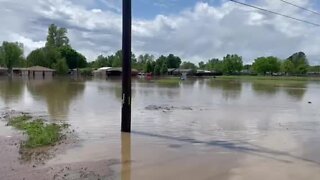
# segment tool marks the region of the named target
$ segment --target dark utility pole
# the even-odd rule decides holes
[[[122,33],[122,51],[123,55],[122,76],[122,114],[121,131],[124,132],[130,132],[131,130],[131,23],[132,19],[131,8],[131,0],[123,0],[123,5],[122,3],[123,8],[123,12],[122,19],[123,17],[122,28],[123,28]]]

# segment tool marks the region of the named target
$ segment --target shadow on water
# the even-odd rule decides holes
[[[36,97],[38,96],[41,98],[45,99],[50,116],[54,117],[67,115],[69,111],[69,107],[73,99],[82,94],[85,88],[85,86],[84,82],[80,81],[76,81],[67,79],[56,79],[52,80],[30,80],[27,85],[29,91],[32,95]]]
[[[122,133],[121,136],[121,180],[131,180],[131,137],[130,133]]]
[[[142,132],[135,131],[131,132],[134,134],[151,137],[177,141],[187,143],[196,144],[200,144],[208,146],[218,147],[237,152],[246,153],[252,155],[271,159],[279,161],[285,163],[293,163],[292,161],[284,159],[282,158],[289,158],[303,161],[315,164],[316,165],[320,166],[320,162],[319,162],[294,155],[293,155],[287,152],[282,151],[278,151],[263,147],[247,142],[243,141],[226,141],[220,140],[208,141],[204,141],[193,139],[194,138],[177,137],[166,135],[155,134],[146,132]]]
[[[5,104],[16,101],[20,99],[21,99],[25,85],[25,83],[21,80],[7,79],[5,80],[1,80],[0,83],[0,96],[2,100],[3,100]]]
[[[214,89],[218,89],[222,91],[222,94],[224,98],[228,100],[229,99],[238,99],[240,96],[242,89],[242,84],[240,81],[230,80],[219,80],[216,79],[208,81],[208,85],[212,88]]]

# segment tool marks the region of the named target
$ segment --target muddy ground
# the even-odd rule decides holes
[[[110,166],[120,164],[120,160],[109,160],[90,162],[86,162],[67,164],[62,164],[49,166],[45,163],[57,154],[62,153],[72,146],[76,145],[77,141],[76,135],[75,135],[73,130],[66,131],[62,140],[54,146],[39,148],[28,150],[21,148],[21,144],[26,138],[22,132],[13,129],[9,136],[0,134],[0,180],[35,180],[33,179],[41,180],[61,180],[68,179],[66,180],[85,179],[91,180],[106,179],[113,179],[113,173]],[[0,123],[6,124],[10,117],[25,114],[23,113],[10,110],[1,115]]]

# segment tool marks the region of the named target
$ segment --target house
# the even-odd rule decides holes
[[[168,75],[174,75],[174,71],[178,68],[168,68],[168,72],[167,70]]]
[[[40,66],[32,66],[34,67],[24,68],[16,68],[16,67],[12,69],[12,75],[14,76],[31,77],[42,77],[40,78],[52,77],[54,76],[55,70],[48,68]],[[0,75],[7,75],[8,72],[7,68],[1,68],[0,66]]]
[[[183,69],[177,68],[179,69],[174,69],[173,71],[170,69],[171,70],[170,73],[168,68],[168,74],[171,75],[180,76],[184,74],[189,76],[190,75],[194,75],[194,71],[191,69]]]
[[[22,76],[26,76],[26,75],[30,77],[37,77],[50,78],[54,76],[55,70],[48,68],[40,66],[33,66],[31,67],[23,69],[22,67]]]
[[[121,76],[122,74],[122,68],[120,67],[103,67],[101,68],[97,69],[99,70],[94,71],[94,75],[100,77],[106,77]],[[138,71],[136,69],[132,69],[131,72],[132,76],[136,76],[138,75]]]
[[[102,67],[94,71],[93,72],[94,76],[97,77],[106,77],[107,73],[108,68],[109,69],[113,67]]]

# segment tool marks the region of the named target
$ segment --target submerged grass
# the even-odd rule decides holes
[[[232,79],[247,80],[258,80],[275,81],[320,81],[320,77],[308,77],[290,76],[247,76],[243,75],[245,76],[220,76],[217,78],[222,79],[227,79],[234,80]]]
[[[289,87],[302,87],[306,86],[307,83],[311,81],[320,83],[320,78],[318,77],[304,77],[284,76],[222,76],[217,78],[219,80],[241,81],[254,83],[255,84],[268,85],[272,86]]]
[[[27,115],[23,115],[21,116],[15,117],[10,119],[8,123],[9,126],[12,126],[18,129],[23,131],[27,134],[28,138],[27,140],[23,145],[28,148],[34,148],[46,146],[53,145],[60,140],[62,135],[61,132],[67,125],[59,125],[54,123],[52,124],[45,124],[43,120],[41,119],[32,120],[32,117]]]

